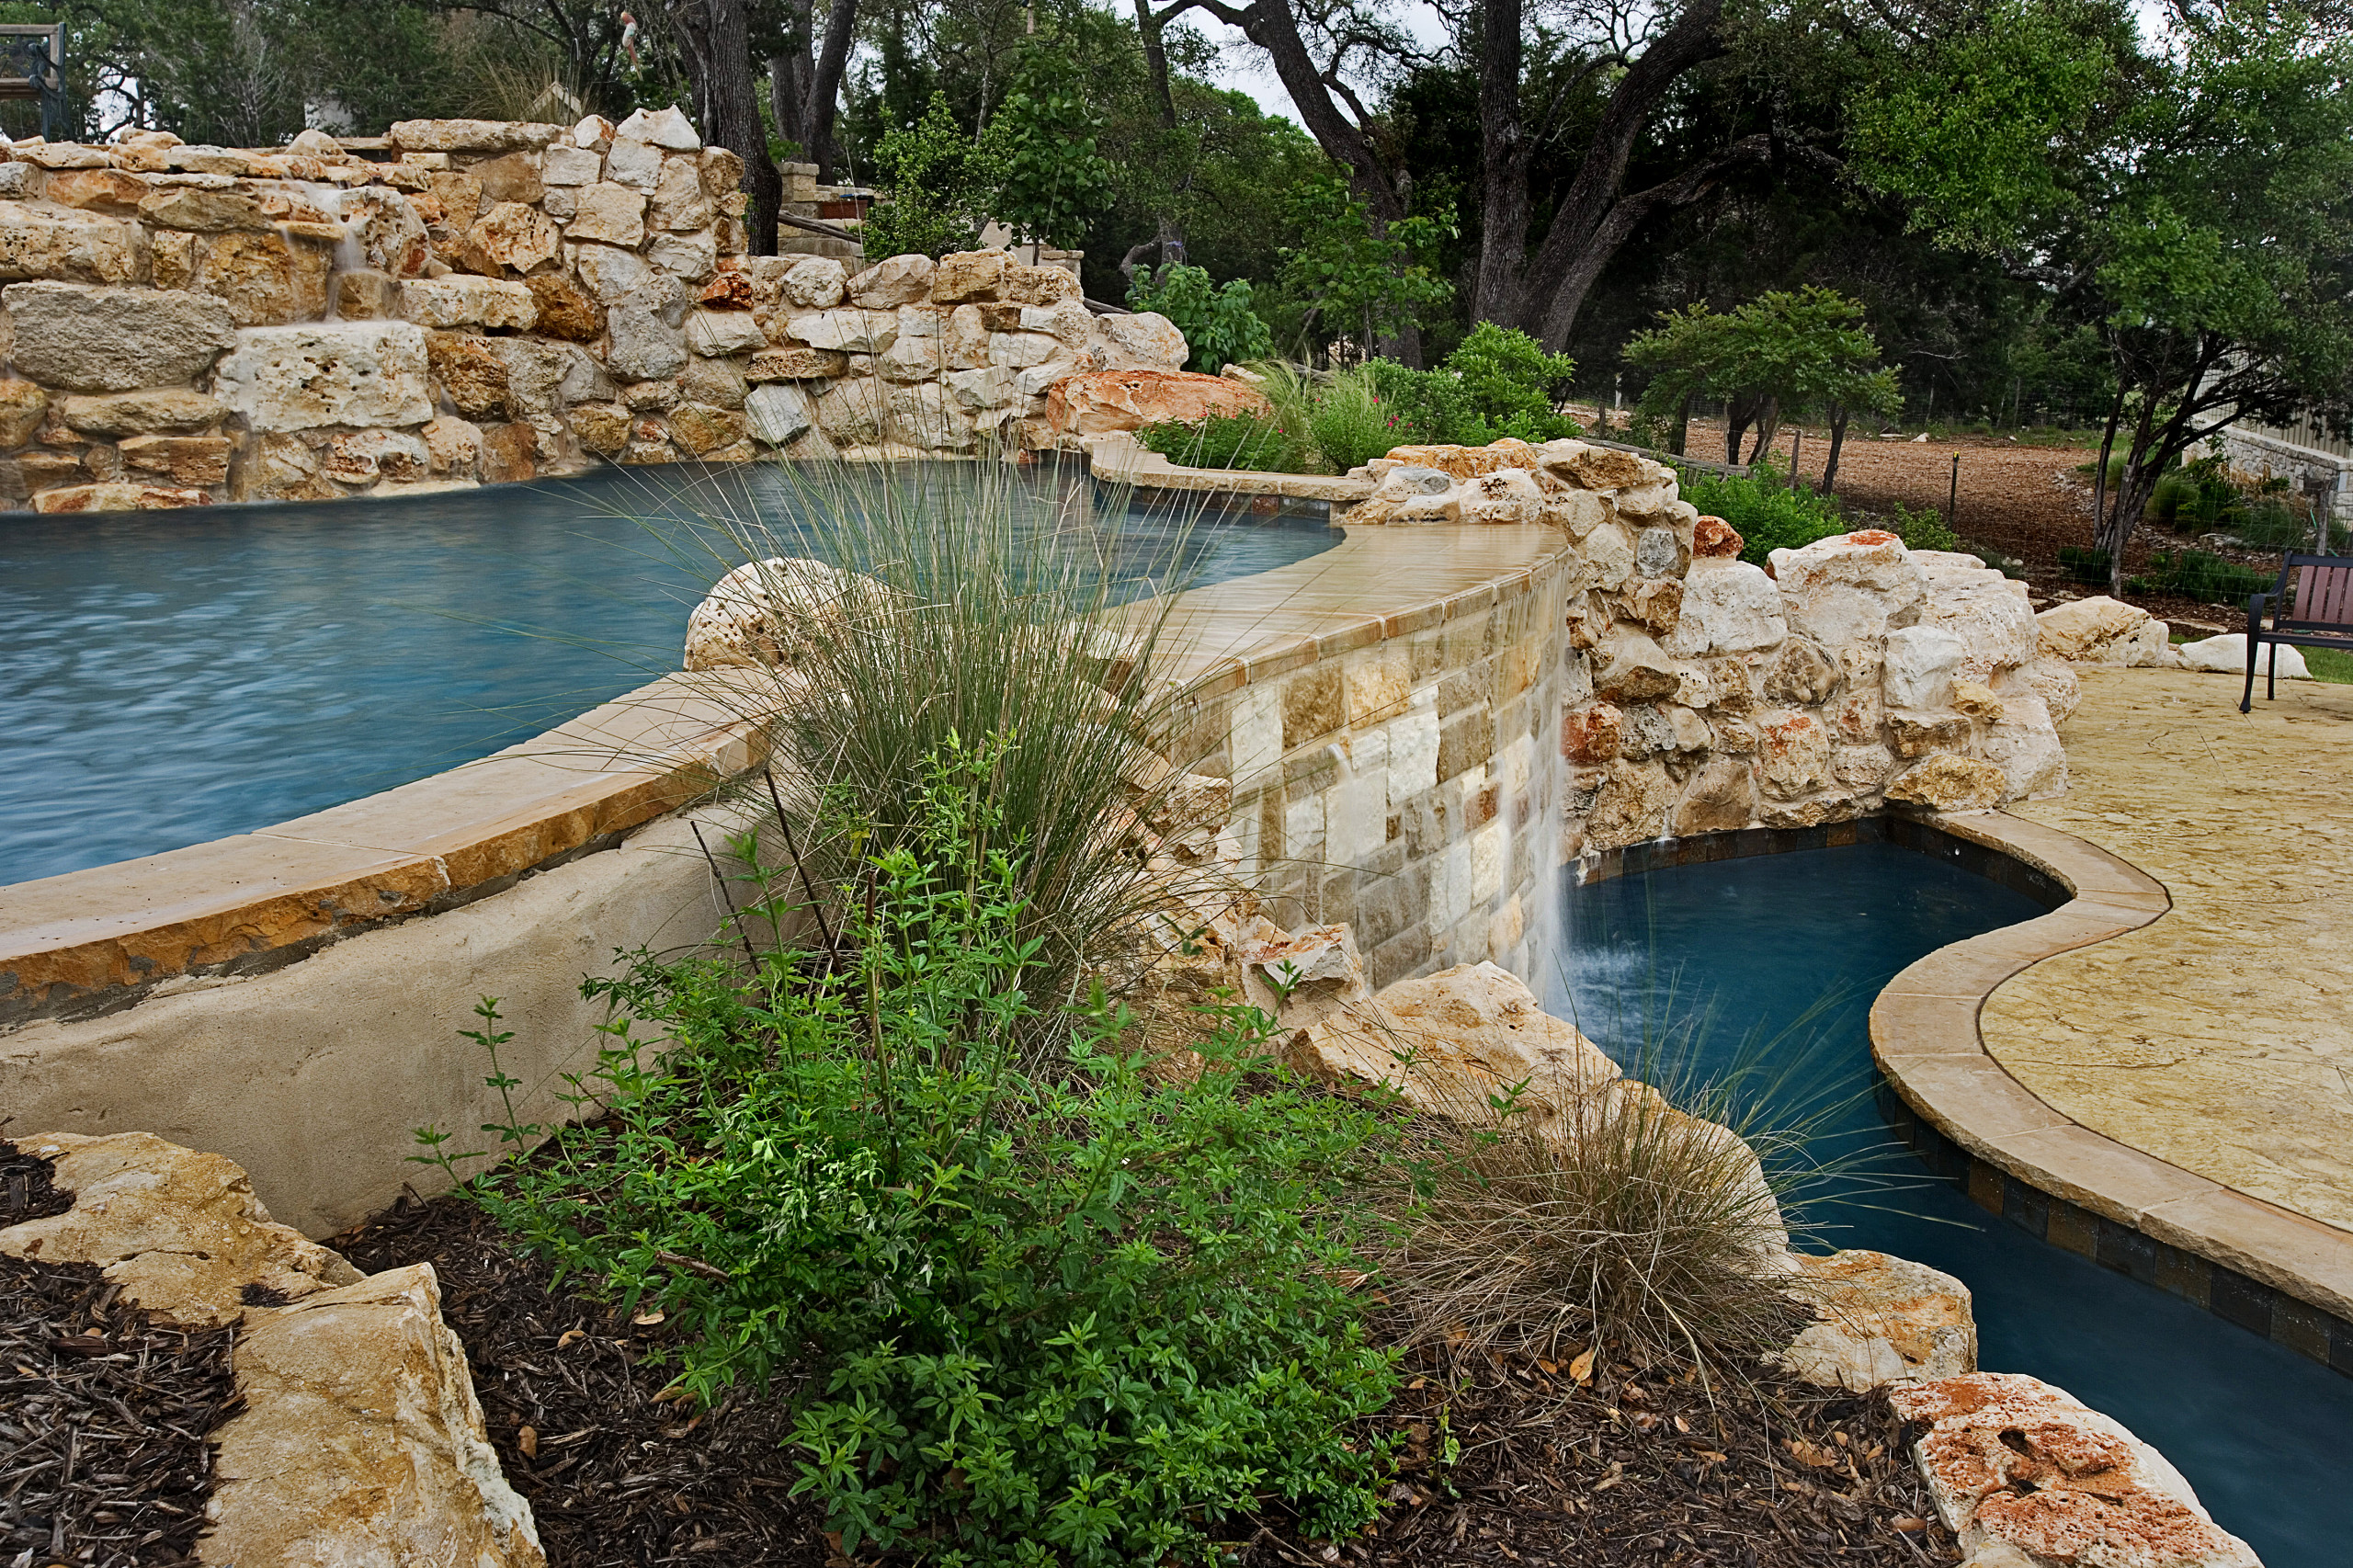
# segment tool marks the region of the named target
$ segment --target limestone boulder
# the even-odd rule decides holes
[[[33,510],[44,514],[166,510],[208,505],[211,498],[203,489],[121,481],[109,481],[40,490],[30,497]]]
[[[2139,667],[2163,665],[2170,642],[2168,627],[2145,610],[2101,595],[2052,607],[2035,616],[2039,652],[2043,655],[2074,663]]]
[[[1532,524],[1539,520],[1544,498],[1530,470],[1509,468],[1465,480],[1460,484],[1459,518],[1462,524]]]
[[[1780,644],[1787,636],[1780,596],[1775,583],[1758,567],[1737,560],[1737,546],[1728,554],[1696,553],[1683,580],[1680,615],[1676,629],[1661,643],[1665,653],[1681,658],[1758,653]]]
[[[10,284],[0,295],[13,324],[15,369],[47,386],[85,392],[117,392],[192,381],[212,366],[215,358],[239,341],[229,306],[216,299],[188,291],[101,288],[52,282]]]
[[[1118,431],[1131,431],[1148,424],[1174,421],[1190,423],[1215,415],[1236,416],[1270,414],[1271,410],[1262,392],[1228,379],[1172,370],[1123,369],[1086,372],[1058,380],[1048,389],[1045,416],[1048,427],[1059,437],[1079,437]]]
[[[270,232],[274,222],[254,197],[236,191],[180,187],[153,192],[140,202],[140,216],[153,227],[205,233]]]
[[[1536,470],[1541,461],[1537,449],[1523,441],[1508,438],[1483,447],[1445,444],[1404,446],[1391,449],[1384,460],[1435,468],[1460,481],[1506,469]]]
[[[2053,724],[2067,722],[2081,701],[2081,683],[2072,665],[2063,660],[2038,657],[2003,679],[2004,687],[2027,690],[2042,700]]]
[[[156,474],[172,485],[200,488],[226,483],[233,442],[224,436],[147,435],[131,437],[120,443],[119,451],[126,469]]]
[[[2164,1457],[2111,1417],[2090,1409],[2062,1390],[2026,1375],[1977,1372],[1929,1381],[1897,1384],[1888,1393],[1898,1415],[1929,1428],[1915,1446],[1915,1458],[1943,1522],[1958,1535],[1966,1562],[1991,1568],[2259,1568],[2259,1559],[2245,1543],[2215,1525],[2187,1482]]]
[[[693,152],[701,148],[702,141],[684,111],[675,104],[657,110],[637,109],[614,130],[613,136],[643,142],[668,151]]]
[[[1184,366],[1191,352],[1181,332],[1170,319],[1153,312],[1096,317],[1095,327],[1110,351],[1107,360],[1112,368],[1134,367],[1176,371]]]
[[[1737,559],[1745,547],[1745,539],[1722,518],[1702,515],[1695,521],[1692,549],[1695,557]]]
[[[920,383],[890,385],[884,395],[887,439],[926,450],[970,451],[977,439],[974,421],[936,381]]]
[[[807,257],[793,264],[782,276],[779,292],[784,302],[805,310],[826,311],[840,305],[847,293],[847,273],[840,261],[829,257]]]
[[[846,374],[848,363],[847,355],[837,351],[799,347],[761,349],[752,355],[746,373],[748,380],[757,382],[830,379]]]
[[[2181,645],[2177,650],[2183,666],[2192,670],[2244,676],[2246,667],[2247,636],[2243,631],[2217,636]],[[2259,652],[2256,668],[2259,681],[2276,674],[2278,679],[2313,680],[2302,651],[2296,647],[2267,644]]]
[[[50,404],[48,392],[36,382],[16,378],[0,379],[0,448],[13,449],[28,442],[42,424]]]
[[[141,278],[147,248],[142,229],[135,223],[68,209],[44,210],[23,202],[0,204],[0,279],[52,279],[91,284],[127,284]]]
[[[1901,801],[1940,812],[1984,811],[1998,805],[2009,792],[2009,778],[1996,762],[1940,752],[1927,757],[1904,770],[1886,785],[1885,795],[1892,801]]]
[[[596,301],[576,280],[562,273],[552,272],[536,275],[524,281],[535,307],[531,329],[553,336],[580,343],[593,342],[604,330],[604,314]]]
[[[462,119],[415,119],[393,122],[387,134],[392,146],[402,152],[478,153],[501,153],[544,148],[564,134],[564,127],[551,124]]]
[[[46,1262],[95,1265],[133,1304],[191,1326],[237,1322],[244,1311],[243,1291],[252,1283],[298,1299],[360,1278],[338,1256],[271,1220],[244,1168],[222,1155],[188,1150],[146,1132],[97,1136],[54,1133],[16,1139],[20,1152],[53,1162],[55,1187],[74,1194],[74,1206],[63,1214],[0,1228],[0,1254]]]
[[[870,579],[812,559],[779,557],[745,563],[722,576],[691,614],[684,648],[684,668],[691,672],[727,668],[791,668],[819,628],[841,625],[847,615],[872,608],[885,590]]]
[[[194,290],[221,300],[228,306],[233,323],[239,327],[286,324],[316,318],[326,312],[333,252],[321,244],[290,239],[274,233],[225,234],[212,241],[191,278]]]
[[[381,479],[410,481],[429,478],[433,471],[432,454],[423,436],[381,429],[336,434],[328,443],[321,467],[331,477],[347,483],[368,483]]]
[[[1677,783],[1663,763],[1617,757],[1599,769],[1585,826],[1586,846],[1597,849],[1619,847],[1664,835],[1677,801]]]
[[[936,266],[928,256],[907,255],[880,260],[847,281],[846,297],[848,304],[860,310],[888,310],[930,299]]]
[[[606,362],[613,376],[627,381],[658,380],[675,376],[687,364],[688,354],[685,330],[689,301],[688,290],[676,279],[654,273],[641,287],[608,310],[608,346]]]
[[[2005,773],[2003,801],[2044,799],[2063,792],[2066,784],[2066,759],[2063,746],[2043,702],[2029,688],[2015,687],[2000,700],[2000,713],[1988,726],[1979,743],[1980,755]]]
[[[788,319],[789,335],[800,343],[820,350],[866,354],[883,354],[896,340],[899,329],[895,312],[855,308],[843,308],[794,314]]]
[[[722,357],[767,347],[767,335],[750,312],[739,310],[705,309],[695,310],[687,321],[686,340],[689,348],[699,355]]]
[[[2037,656],[2037,632],[2025,583],[2008,578],[1974,556],[1945,551],[1914,551],[1910,560],[1922,570],[1926,589],[1917,625],[1953,634],[1963,642],[1964,654],[1954,669],[1954,677],[1988,685],[1999,673],[2026,665]]]
[[[806,433],[814,424],[814,413],[808,393],[797,386],[771,383],[753,387],[745,400],[745,411],[751,433],[760,440],[776,447],[784,447]]]
[[[470,270],[494,278],[531,273],[553,261],[561,246],[561,235],[555,223],[535,207],[513,200],[497,202],[467,228],[459,245],[459,256]]]
[[[216,1479],[198,1557],[206,1564],[464,1562],[472,1568],[543,1568],[545,1562],[529,1505],[507,1484],[490,1444],[461,1345],[441,1319],[438,1286],[430,1264],[391,1270],[252,1316],[233,1358],[244,1407],[216,1432]]]
[[[992,301],[1000,297],[1010,258],[1006,251],[985,250],[977,252],[957,253],[941,257],[934,272],[931,299],[936,302],[949,305],[978,301]]]
[[[524,283],[502,281],[491,277],[453,273],[438,279],[412,279],[401,287],[401,302],[407,319],[430,329],[474,325],[527,332],[536,324],[539,311],[537,293]]]
[[[1766,710],[1756,717],[1761,783],[1768,793],[1782,800],[1792,800],[1826,787],[1836,739],[1828,724],[1810,712],[1785,710]]]
[[[1610,628],[1595,652],[1594,689],[1603,697],[1621,705],[1674,697],[1681,687],[1682,675],[1676,661],[1665,653],[1654,640],[1633,628],[1623,624]]]
[[[423,219],[404,195],[382,187],[372,187],[343,193],[337,205],[347,233],[369,268],[399,278],[422,276],[430,256],[429,236]]]
[[[1419,1107],[1472,1121],[1485,1117],[1490,1097],[1525,1082],[1525,1102],[1540,1123],[1549,1121],[1577,1098],[1620,1076],[1619,1065],[1570,1024],[1547,1014],[1524,982],[1493,962],[1481,962],[1398,983],[1376,994],[1385,1028],[1370,1031],[1323,1030],[1316,1044],[1324,1070],[1335,1075],[1391,1083]]]
[[[644,242],[646,194],[617,181],[608,180],[578,187],[574,216],[563,229],[564,239],[575,244],[593,243],[633,250]]]
[[[216,424],[228,412],[221,401],[210,394],[184,388],[158,388],[110,394],[68,396],[57,401],[58,413],[66,426],[78,432],[111,437],[162,431],[199,429]]]
[[[1956,672],[1968,652],[1968,645],[1953,633],[1921,624],[1889,632],[1885,639],[1881,686],[1885,705],[1891,709],[1934,710],[1947,707],[1951,699]]]
[[[1876,645],[1890,630],[1910,624],[1916,617],[1926,588],[1924,574],[1910,562],[1908,551],[1898,537],[1883,530],[1869,529],[1818,540],[1797,550],[1776,550],[1770,555],[1770,569],[1782,595],[1788,626],[1833,650]]]
[[[1678,836],[1733,831],[1749,826],[1755,819],[1757,807],[1756,771],[1745,756],[1718,755],[1711,758],[1690,775],[1670,819],[1670,830]]]
[[[1546,442],[1540,449],[1542,469],[1556,478],[1586,490],[1612,491],[1639,487],[1655,482],[1656,477],[1639,455],[1571,439]]]
[[[1976,1371],[1977,1342],[1971,1292],[1959,1279],[1926,1266],[1874,1251],[1847,1251],[1826,1256],[1792,1256],[1795,1271],[1785,1291],[1813,1317],[1778,1358],[1782,1367],[1811,1384],[1861,1392],[1900,1381],[1941,1380]]]
[[[435,411],[427,396],[426,332],[415,324],[392,322],[339,322],[245,329],[235,334],[235,346],[215,369],[215,392],[256,431],[288,432],[333,426],[415,426],[431,418]]]

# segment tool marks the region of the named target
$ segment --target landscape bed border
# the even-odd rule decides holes
[[[2175,1296],[2347,1376],[2353,1376],[2353,1235],[2240,1193],[2086,1128],[2020,1085],[1985,1050],[1978,1021],[1983,1004],[2000,984],[2042,960],[2148,926],[2172,907],[2163,885],[2120,858],[2064,832],[1998,812],[1962,816],[1881,813],[1805,829],[1757,828],[1654,841],[1600,852],[1563,870],[1587,883],[1687,865],[1876,842],[1940,858],[2042,903],[2045,915],[1940,948],[1901,971],[1874,999],[1870,1017],[1880,1114],[1938,1177],[1959,1184],[1977,1206],[2047,1243]]]

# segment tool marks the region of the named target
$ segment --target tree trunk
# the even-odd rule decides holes
[[[1756,395],[1742,394],[1726,400],[1726,462],[1738,467],[1741,462],[1740,448],[1743,436],[1761,412],[1764,400]]]
[[[1669,451],[1677,456],[1687,455],[1688,430],[1694,395],[1687,393],[1681,403],[1672,435]]]
[[[1830,444],[1821,487],[1821,493],[1826,496],[1833,494],[1838,464],[1850,415],[1845,404],[1833,403],[1830,411]]]
[[[817,37],[815,0],[789,0],[788,51],[767,60],[770,102],[779,134],[801,145],[801,159],[817,165],[819,181],[831,183],[838,174],[839,151],[835,135],[840,85],[853,40],[858,0],[835,0],[826,12],[822,44]]]
[[[1773,442],[1777,437],[1779,421],[1779,411],[1778,396],[1764,398],[1762,412],[1759,416],[1757,437],[1749,460],[1752,466],[1761,458],[1769,460]]]
[[[2144,401],[2134,428],[2123,472],[2118,484],[2114,514],[2103,520],[2096,537],[2096,547],[2107,550],[2110,557],[2109,575],[2111,595],[2121,595],[2124,575],[2125,550],[2140,511],[2154,489],[2154,475],[2147,471],[2151,447],[2152,407]]]
[[[737,153],[744,165],[743,187],[749,193],[748,244],[753,255],[775,255],[782,187],[779,173],[770,156],[754,81],[745,0],[673,0],[671,17],[685,47],[682,51],[690,74],[705,139]]]
[[[1522,122],[1520,95],[1524,49],[1522,0],[1488,0],[1483,8],[1479,107],[1482,119],[1482,245],[1475,267],[1472,318],[1525,326],[1530,312],[1525,280],[1527,233],[1530,220],[1527,144]]]

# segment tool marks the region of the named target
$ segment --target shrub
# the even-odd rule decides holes
[[[1217,1009],[1188,1085],[1152,1073],[1098,998],[1053,1076],[1025,1071],[1014,1040],[1038,975],[1019,915],[1022,846],[989,798],[1010,748],[998,742],[933,756],[915,841],[874,857],[836,968],[810,976],[771,950],[752,976],[716,960],[640,963],[625,978],[587,986],[620,1010],[595,1076],[574,1089],[607,1110],[596,1123],[560,1129],[539,1158],[507,1164],[468,1189],[499,1223],[564,1269],[602,1282],[626,1308],[657,1307],[676,1325],[677,1388],[706,1403],[732,1385],[797,1380],[801,1488],[817,1494],[844,1556],[907,1550],[942,1562],[1035,1565],[1208,1561],[1217,1523],[1280,1500],[1319,1534],[1342,1535],[1370,1519],[1386,1452],[1348,1436],[1392,1391],[1392,1355],[1368,1345],[1344,1278],[1358,1278],[1346,1184],[1382,1134],[1379,1108],[1294,1084],[1265,1053],[1272,1022],[1248,1008]]]
[[[867,253],[877,257],[913,253],[934,256],[973,248],[1002,173],[999,152],[965,135],[956,123],[943,94],[936,92],[920,121],[893,128],[881,138],[875,153],[876,179],[885,197],[867,215],[863,233]]]
[[[1308,447],[1283,420],[1250,415],[1212,415],[1199,422],[1171,421],[1144,426],[1136,432],[1140,445],[1189,467],[1276,472],[1305,472],[1311,462]]]
[[[1964,548],[1959,537],[1946,523],[1943,515],[1932,507],[1910,509],[1899,502],[1888,528],[1902,539],[1909,549],[1960,552]]]
[[[2246,567],[2205,551],[2187,551],[2177,552],[2154,551],[2149,558],[2149,575],[2133,579],[2132,585],[2143,591],[2172,592],[2214,604],[2242,604],[2250,596],[2268,590],[2277,581],[2276,574]]]
[[[1810,491],[1791,491],[1769,464],[1759,462],[1745,477],[1722,475],[1697,469],[1679,470],[1680,495],[1703,513],[1722,517],[1745,539],[1742,559],[1761,566],[1774,549],[1796,549],[1818,540],[1850,530],[1834,498]]]
[[[1394,361],[1375,359],[1366,366],[1377,392],[1392,410],[1402,436],[1397,444],[1471,444],[1480,417],[1461,378],[1444,370],[1415,370]]]
[[[1442,368],[1459,379],[1473,418],[1471,429],[1461,438],[1478,445],[1508,436],[1536,442],[1578,434],[1579,427],[1554,412],[1555,392],[1564,392],[1575,367],[1570,357],[1546,354],[1535,339],[1518,330],[1481,321],[1448,358]]]
[[[2095,549],[2063,545],[2058,548],[2057,556],[2062,574],[2068,581],[2091,585],[2106,585],[2110,582],[2111,558],[2109,552]]]
[[[1327,382],[1312,390],[1308,402],[1307,428],[1313,447],[1332,471],[1341,473],[1385,455],[1392,449],[1413,439],[1380,392],[1376,380],[1367,366],[1335,372]]]
[[[1182,332],[1190,349],[1188,369],[1212,375],[1229,364],[1247,364],[1270,358],[1274,352],[1270,328],[1255,312],[1252,285],[1237,278],[1213,289],[1206,268],[1170,263],[1154,271],[1139,271],[1131,280],[1127,300],[1133,310],[1155,312],[1168,318]]]

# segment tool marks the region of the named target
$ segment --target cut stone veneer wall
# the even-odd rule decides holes
[[[346,145],[314,131],[275,151],[184,145],[167,132],[142,132],[106,146],[18,142],[0,154],[0,500],[46,512],[167,508],[225,501],[322,500],[567,474],[602,458],[631,464],[828,455],[969,454],[989,438],[1017,446],[1042,417],[1050,382],[1079,371],[1182,365],[1182,335],[1157,314],[1094,316],[1066,269],[1012,265],[1005,252],[891,258],[859,271],[827,257],[746,256],[740,158],[702,142],[674,108],[567,126],[472,120],[401,121],[381,143]]]
[[[2072,710],[2077,683],[2064,663],[2040,657],[2025,589],[1972,557],[1907,550],[1894,535],[1869,530],[1774,554],[1772,572],[1739,561],[1740,537],[1681,500],[1663,465],[1582,442],[1504,442],[1486,448],[1402,449],[1369,468],[1373,494],[1344,514],[1352,529],[1546,526],[1558,548],[1491,599],[1409,608],[1301,650],[1251,657],[1206,688],[1187,766],[1233,781],[1224,853],[1261,891],[1278,925],[1344,922],[1354,927],[1375,986],[1459,963],[1492,960],[1533,981],[1548,962],[1536,926],[1555,866],[1649,838],[1848,821],[1896,805],[1965,811],[2058,792],[2066,778],[2052,712]]]

